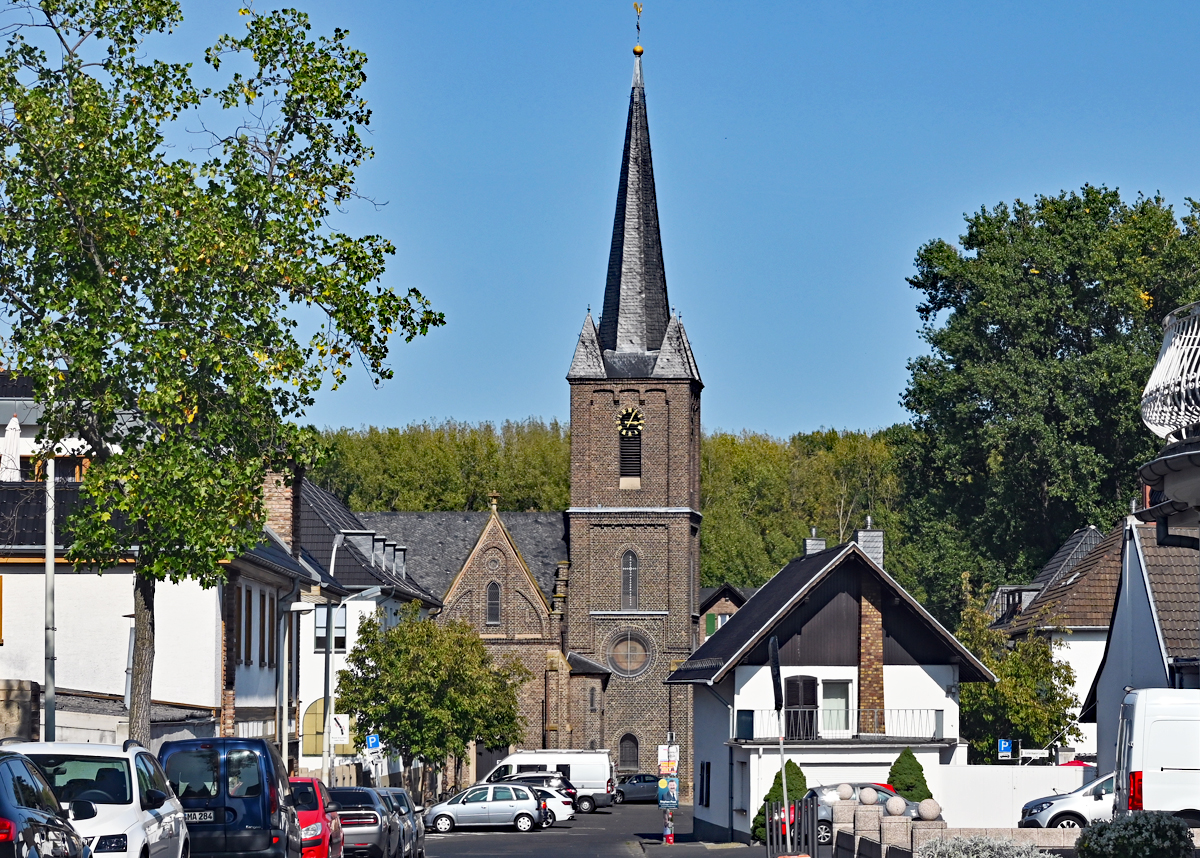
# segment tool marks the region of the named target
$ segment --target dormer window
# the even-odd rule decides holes
[[[619,489],[640,489],[642,470],[642,431],[646,420],[637,408],[630,407],[622,411],[618,419],[619,447]]]

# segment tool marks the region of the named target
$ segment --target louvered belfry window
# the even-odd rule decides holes
[[[639,560],[635,552],[629,550],[624,553],[622,560],[622,610],[637,610],[638,606],[639,572]]]
[[[487,586],[487,614],[486,625],[498,625],[501,621],[501,613],[500,584],[493,582]]]
[[[620,434],[620,461],[620,477],[642,477],[642,439],[640,430],[626,434]]]

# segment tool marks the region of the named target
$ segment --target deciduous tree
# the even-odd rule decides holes
[[[392,244],[381,236],[351,236],[331,225],[338,208],[356,199],[355,170],[372,153],[361,135],[371,116],[361,93],[367,57],[349,46],[346,31],[313,37],[306,16],[291,9],[263,14],[244,8],[244,35],[223,37],[203,57],[222,82],[212,90],[194,86],[189,65],[156,60],[147,48],[147,36],[168,33],[182,21],[176,0],[46,0],[8,4],[7,44],[0,53],[0,300],[9,329],[9,365],[33,380],[36,398],[46,407],[39,427],[44,444],[77,437],[92,461],[84,487],[88,501],[72,519],[74,561],[103,568],[132,552],[136,559],[135,642],[130,735],[148,744],[155,581],[194,578],[209,586],[223,580],[221,563],[261,539],[263,476],[307,457],[303,434],[295,424],[324,380],[340,381],[351,362],[360,359],[376,379],[386,378],[389,338],[394,332],[412,338],[443,322],[417,290],[399,295],[379,284]],[[198,134],[199,149],[170,145],[184,134],[184,121]],[[307,339],[298,332],[303,323],[316,329]]]

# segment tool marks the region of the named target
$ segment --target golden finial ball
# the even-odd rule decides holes
[[[633,51],[634,55],[640,57],[643,53],[644,49],[640,44],[634,46]]]

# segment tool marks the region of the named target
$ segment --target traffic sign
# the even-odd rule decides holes
[[[336,745],[341,745],[348,744],[350,740],[349,725],[349,719],[347,715],[334,713],[332,717],[331,744]]]
[[[998,755],[998,759],[1012,759],[1012,741],[1009,739],[997,739]]]
[[[1020,751],[1021,758],[1026,759],[1039,759],[1048,757],[1051,752],[1047,749],[1026,749],[1022,748]]]
[[[378,734],[370,734],[365,737],[365,746],[367,750],[376,750],[380,749],[380,738]]]

